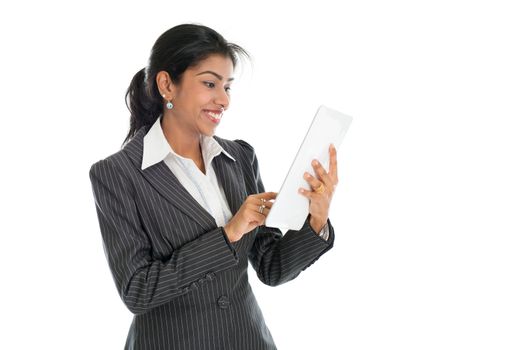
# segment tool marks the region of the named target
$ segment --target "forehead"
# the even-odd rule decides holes
[[[228,57],[216,54],[214,54],[201,61],[195,66],[188,69],[192,71],[197,74],[200,72],[207,71],[207,70],[214,71],[226,77],[226,79],[230,77],[234,70],[233,64],[232,60]]]

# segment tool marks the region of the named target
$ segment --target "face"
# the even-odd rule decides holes
[[[224,111],[229,107],[230,99],[229,91],[233,80],[232,75],[234,71],[233,64],[230,58],[219,55],[213,55],[200,62],[197,66],[189,68],[183,73],[182,78],[179,84],[172,87],[172,101],[174,108],[168,111],[164,106],[164,113],[172,113],[179,127],[183,128],[186,133],[198,135],[203,134],[209,136],[214,135],[216,128],[219,124]]]

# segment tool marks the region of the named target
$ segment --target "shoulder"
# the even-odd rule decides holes
[[[117,172],[122,175],[132,173],[141,163],[143,147],[143,139],[144,135],[148,130],[143,126],[134,136],[131,140],[124,145],[121,149],[105,158],[98,161],[91,165],[90,172],[90,176],[93,174],[99,174],[105,171],[106,173],[109,171]]]
[[[121,150],[103,159],[99,160],[92,164],[89,171],[89,175],[92,181],[96,178],[101,179],[99,178],[122,177],[122,168],[121,164],[125,161],[125,156],[123,150]]]
[[[103,167],[114,165],[116,163],[118,163],[120,158],[122,158],[123,154],[123,150],[121,150],[104,158],[94,162],[91,166],[91,170],[93,169],[97,169]]]
[[[233,140],[229,140],[215,136],[213,137],[221,144],[224,149],[232,155],[236,159],[238,159],[252,163],[256,157],[254,147],[244,140],[238,139]]]

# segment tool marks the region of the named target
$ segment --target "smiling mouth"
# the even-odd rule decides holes
[[[220,122],[221,119],[223,114],[222,112],[208,110],[204,110],[204,114],[213,122],[216,123]]]

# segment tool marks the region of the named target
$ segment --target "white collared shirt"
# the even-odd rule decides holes
[[[144,137],[143,157],[141,169],[143,170],[163,160],[184,187],[200,205],[208,211],[214,218],[218,227],[223,226],[231,219],[232,215],[223,189],[218,182],[217,178],[212,165],[212,160],[221,153],[236,161],[212,136],[200,135],[200,143],[205,169],[205,174],[198,168],[192,159],[186,158],[179,155],[172,149],[164,135],[161,125],[161,117],[159,117]],[[329,236],[329,231],[327,223],[319,234],[323,239],[327,240]]]
[[[223,189],[219,184],[211,162],[215,157],[221,153],[236,161],[229,153],[225,151],[219,143],[212,137],[201,135],[200,142],[205,169],[205,174],[198,168],[192,159],[181,156],[174,152],[166,139],[161,126],[159,117],[144,138],[144,144],[142,166],[142,170],[163,160],[184,187],[200,205],[208,211],[215,219],[217,226],[223,226],[231,219],[232,215]]]

